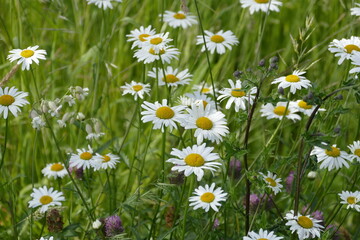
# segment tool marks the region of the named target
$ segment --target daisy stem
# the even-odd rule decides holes
[[[163,80],[165,83],[166,87],[168,91],[168,96],[167,101],[168,99],[168,104],[172,103],[170,102],[171,100],[171,87],[168,85],[166,75],[164,64],[161,57],[161,55],[159,52],[159,59],[161,60],[159,60],[161,67],[162,71],[164,78],[163,76]]]
[[[108,169],[105,170],[106,174],[106,176],[109,192],[109,196],[111,196],[107,199],[109,199],[109,214],[111,214],[112,210],[112,192],[110,179],[108,171]]]
[[[9,121],[9,115],[7,119],[6,117],[5,133],[4,146],[3,150],[2,155],[0,166],[0,168],[1,170],[4,163],[5,157],[7,146],[8,137]]]
[[[46,224],[47,212],[45,212],[44,217],[44,222],[43,222],[40,234],[40,238],[41,238]]]
[[[215,103],[216,110],[218,110],[217,101],[216,93],[215,89],[214,80],[212,72],[212,69],[210,61],[208,48],[206,44],[205,38],[205,34],[204,29],[203,27],[201,18],[198,6],[198,4],[197,0],[194,1],[198,17],[199,21],[199,24],[201,29],[201,33],[203,38],[206,55],[208,65],[209,75],[210,73],[211,82],[213,90],[213,94]]]
[[[189,199],[191,196],[193,189],[195,178],[194,176],[190,176],[191,179],[190,179],[188,195],[188,198],[187,198],[184,212],[183,223],[182,235],[181,239],[185,239],[186,226],[186,222],[187,216],[189,205]]]
[[[326,221],[329,223],[326,225],[325,229],[330,225],[341,209],[343,205],[339,204],[337,204],[339,205],[335,207],[334,210],[337,208],[337,209],[334,214],[329,215],[332,216],[328,218],[330,219]]]
[[[39,101],[40,99],[40,95],[36,81],[36,79],[32,68],[30,67],[31,72],[34,83],[35,88],[38,99]]]

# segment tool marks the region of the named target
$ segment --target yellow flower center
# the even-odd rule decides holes
[[[46,205],[52,202],[53,200],[53,198],[51,196],[45,195],[41,197],[39,201],[40,201],[41,204]]]
[[[300,216],[299,218],[298,216],[298,221],[297,221],[300,226],[304,228],[309,229],[313,227],[313,223],[311,219],[305,216]]]
[[[15,98],[13,96],[9,95],[3,95],[1,96],[0,97],[0,105],[4,106],[8,106],[15,102]]]
[[[149,37],[151,35],[147,34],[142,34],[138,36],[139,40],[143,42],[147,41],[146,40],[145,38]]]
[[[109,162],[111,159],[109,156],[105,155],[103,155],[103,161],[101,162]]]
[[[210,192],[205,192],[207,193],[202,194],[200,198],[202,202],[210,203],[214,201],[215,197],[215,195],[214,194]]]
[[[305,101],[301,100],[302,101],[299,101],[298,105],[300,108],[307,109],[311,109],[312,107],[312,105],[308,105]]]
[[[33,50],[25,49],[27,50],[23,50],[20,54],[22,57],[27,58],[28,58],[34,55],[34,51]]]
[[[274,108],[273,112],[278,115],[280,116],[284,116],[290,114],[290,112],[288,109],[285,114],[286,107],[284,106],[278,106]]]
[[[268,3],[270,1],[268,0],[255,0],[255,2],[260,3]]]
[[[173,110],[170,107],[164,106],[160,107],[156,110],[156,116],[161,119],[171,119],[175,114]]]
[[[210,88],[203,88],[201,91],[201,93],[209,93],[210,92]]]
[[[64,169],[64,166],[62,164],[56,163],[54,164],[50,167],[51,171],[57,171],[55,172],[60,171]]]
[[[80,158],[83,160],[90,160],[91,159],[93,155],[90,153],[88,152],[84,152],[80,154]]]
[[[360,149],[355,149],[354,154],[355,155],[359,156],[360,158]]]
[[[133,88],[133,90],[137,92],[143,89],[143,86],[141,85],[135,85],[131,87]]]
[[[325,150],[325,153],[329,156],[333,157],[337,157],[340,156],[340,149],[339,149],[335,147],[330,147],[333,149],[331,150]]]
[[[268,182],[270,186],[275,187],[277,186],[277,184],[275,180],[271,178],[267,177],[269,178],[265,178],[265,182],[266,180]]]
[[[185,19],[186,17],[186,15],[181,13],[177,13],[172,16],[176,19]]]
[[[201,117],[196,120],[196,125],[197,127],[202,129],[204,130],[208,130],[212,129],[213,125],[213,123],[209,118],[205,117]]]
[[[190,166],[195,167],[203,166],[205,162],[204,158],[199,154],[195,153],[192,153],[187,156],[186,156],[184,160],[186,164]]]
[[[360,53],[360,48],[356,45],[350,44],[348,45],[347,45],[344,47],[347,53],[351,54],[353,50],[354,51],[355,49],[355,51],[359,51]]]
[[[351,204],[355,204],[357,202],[355,197],[348,197],[347,200],[348,203]]]
[[[150,42],[151,44],[156,45],[157,45],[163,42],[163,39],[159,37],[157,37],[150,40]]]
[[[218,43],[223,43],[221,42],[225,41],[224,37],[223,37],[220,35],[214,35],[209,39],[213,42]]]
[[[207,101],[203,100],[202,99],[202,103],[204,107],[205,109],[208,103]]]
[[[164,49],[160,49],[159,53],[155,53],[154,49],[152,48],[150,48],[149,53],[153,55],[159,55],[160,54],[161,55],[165,53],[165,50]]]
[[[168,83],[174,83],[179,81],[179,77],[178,79],[175,75],[171,74],[167,74],[165,78],[165,81],[164,80],[164,78],[162,78],[162,82],[163,81]]]
[[[231,94],[233,97],[242,97],[246,95],[246,93],[239,88],[234,88],[236,89],[232,89]]]
[[[286,76],[285,80],[289,82],[299,82],[300,80],[300,78],[296,75],[290,75]]]

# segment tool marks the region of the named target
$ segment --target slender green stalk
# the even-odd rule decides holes
[[[9,115],[7,119],[6,117],[5,131],[5,135],[4,146],[3,150],[2,155],[0,166],[0,171],[2,168],[5,160],[5,156],[7,147],[8,136],[9,124]]]
[[[188,192],[188,197],[186,201],[185,202],[186,205],[185,206],[183,221],[182,238],[180,239],[185,239],[186,227],[186,223],[188,211],[189,205],[189,198],[190,198],[193,191],[193,188],[195,180],[195,176],[193,175],[189,177],[191,178],[190,180]]]

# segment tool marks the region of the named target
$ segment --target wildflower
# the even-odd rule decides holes
[[[317,177],[317,172],[313,171],[310,171],[307,176],[308,179],[313,180]]]
[[[269,170],[266,175],[262,173],[259,173],[262,175],[263,179],[267,184],[270,189],[272,189],[275,195],[283,190],[280,189],[283,188],[283,185],[279,183],[282,181],[280,178],[277,178],[277,175],[272,173]]]
[[[197,36],[197,45],[204,44],[205,44],[206,42],[206,46],[208,50],[212,55],[215,51],[219,54],[224,54],[227,48],[231,50],[232,49],[231,45],[237,45],[239,42],[237,38],[233,33],[233,32],[229,30],[224,32],[223,29],[215,34],[209,31],[205,31],[206,36],[201,35]],[[203,52],[206,50],[205,45],[203,45],[201,51]],[[204,42],[204,37],[205,39],[205,43]]]
[[[294,102],[290,102],[290,104],[300,112],[301,112],[308,116],[312,116],[311,115],[316,107],[316,106],[308,104],[306,101],[302,100],[298,100]],[[319,108],[318,111],[326,111],[325,109],[321,108]]]
[[[96,155],[94,158],[95,161],[93,163],[94,170],[106,169],[110,168],[111,169],[115,168],[117,163],[119,163],[119,161],[120,157],[111,153],[110,153],[103,155],[96,153]]]
[[[343,167],[344,166],[349,169],[349,164],[347,161],[351,160],[350,159],[349,155],[345,152],[336,147],[336,145],[332,145],[330,150],[315,146],[313,150],[311,151],[310,155],[315,155],[319,164],[321,162],[320,169],[326,168],[330,171],[333,169],[339,169]]]
[[[50,177],[54,177],[54,179],[61,178],[62,178],[68,174],[66,169],[64,165],[61,163],[49,163],[51,164],[47,164],[45,168],[42,169],[42,174],[43,172],[44,176],[50,178]]]
[[[296,91],[301,89],[303,88],[308,89],[306,88],[311,87],[311,82],[303,76],[301,76],[307,72],[303,71],[298,71],[296,70],[290,75],[285,76],[278,78],[273,81],[272,80],[272,84],[276,84],[279,83],[278,88],[282,87],[284,89],[290,87],[290,92],[294,94],[295,94]]]
[[[84,171],[83,167],[78,168],[76,167],[69,167],[69,171],[72,173],[75,173],[75,176],[76,178],[81,180],[82,178],[83,180],[84,175]]]
[[[286,214],[285,219],[289,221],[284,225],[289,226],[293,234],[296,231],[300,240],[311,238],[319,237],[320,239],[320,233],[324,227],[319,224],[321,221],[313,218],[308,215],[304,216],[304,215],[299,214],[295,216],[293,210],[290,211],[290,212]]]
[[[164,33],[156,34],[152,36],[145,37],[146,40],[143,47],[149,50],[150,48],[156,54],[161,54],[162,49],[163,49],[173,40],[167,36],[170,34],[167,32],[168,33]]]
[[[145,94],[149,95],[150,89],[150,84],[146,84],[139,82],[131,81],[131,83],[125,83],[125,86],[122,86],[121,89],[123,89],[123,95],[128,94],[132,94],[130,95],[134,96],[135,101],[136,101],[138,97],[142,99],[143,99]]]
[[[258,239],[264,240],[262,239],[271,240],[278,240],[283,239],[283,237],[279,237],[274,234],[274,232],[269,232],[266,230],[261,229],[260,228],[259,233],[252,231],[248,233],[248,236],[243,237],[243,240],[260,240]]]
[[[88,4],[94,4],[99,8],[103,8],[104,10],[108,9],[106,8],[113,9],[112,3],[111,3],[112,1],[121,3],[123,1],[121,0],[87,0]]]
[[[323,225],[324,221],[324,213],[318,210],[315,211],[311,213],[310,212],[310,216],[317,220],[320,220],[322,224],[320,225]],[[301,211],[302,214],[304,214],[308,211],[309,207],[310,206],[304,206]]]
[[[354,52],[355,51],[360,52],[360,39],[359,37],[351,36],[349,40],[344,38],[340,40],[334,39],[329,45],[329,50],[331,53],[335,53],[335,57],[340,57],[339,62],[338,60],[338,65],[342,64],[345,59],[347,60],[351,58],[351,56]]]
[[[168,178],[169,178],[170,183],[173,184],[180,185],[184,183],[184,181],[185,177],[184,172],[172,171],[171,172]]]
[[[21,112],[20,107],[30,103],[24,98],[28,96],[28,93],[20,91],[19,91],[14,87],[8,88],[10,87],[5,87],[3,90],[0,86],[0,115],[3,115],[3,119],[7,119],[9,114],[9,110],[16,118],[18,114],[18,112]]]
[[[226,121],[225,116],[222,112],[212,109],[210,105],[208,105],[205,107],[202,105],[197,105],[193,104],[191,108],[187,110],[190,113],[186,115],[183,122],[185,129],[196,129],[194,135],[197,139],[197,144],[200,145],[205,138],[213,142],[219,143],[229,132]]]
[[[55,208],[51,208],[53,209],[49,209],[48,213],[46,216],[46,221],[49,232],[54,233],[60,232],[63,230],[63,226],[64,224],[62,216],[59,210]]]
[[[175,207],[173,206],[169,206],[167,209],[165,216],[166,227],[171,228],[173,227],[175,220]]]
[[[89,88],[83,88],[79,86],[74,86],[76,87],[71,86],[70,88],[69,86],[69,90],[74,97],[80,101],[83,101],[85,98],[89,93]]]
[[[349,158],[352,160],[358,160],[356,161],[360,162],[360,141],[354,141],[352,145],[351,143],[348,147],[350,149],[351,153],[350,155],[349,153]]]
[[[360,3],[355,3],[356,6],[358,6],[350,9],[351,11],[351,15],[358,16],[360,16]]]
[[[145,46],[145,44],[144,43],[148,40],[145,38],[152,36],[156,34],[156,32],[154,28],[153,30],[151,25],[145,28],[142,26],[138,29],[133,30],[130,32],[131,33],[125,36],[128,37],[128,42],[133,42],[131,49],[137,47],[141,48]]]
[[[105,225],[104,223],[105,229],[106,237],[112,237],[121,233],[125,230],[124,229],[122,225],[122,222],[119,216],[115,215],[111,216],[110,216],[105,219]]]
[[[145,110],[141,112],[142,117],[141,120],[146,123],[151,121],[154,125],[153,129],[160,129],[164,132],[164,126],[170,128],[171,132],[173,128],[177,129],[177,127],[176,122],[180,123],[184,117],[182,113],[181,112],[184,108],[184,106],[179,106],[169,107],[167,104],[167,100],[163,99],[161,104],[157,100],[154,104],[146,101],[141,105]]]
[[[61,201],[64,201],[65,199],[62,192],[57,191],[52,189],[52,187],[48,189],[45,185],[44,187],[40,187],[39,189],[35,188],[33,188],[33,193],[30,195],[33,199],[29,201],[29,207],[34,208],[41,206],[40,211],[42,213],[46,212],[50,206],[61,206]]]
[[[268,103],[262,106],[260,110],[261,114],[262,117],[266,117],[268,119],[280,119],[280,120],[284,117],[290,119],[295,122],[296,120],[300,120],[301,118],[300,116],[295,113],[299,111],[298,110],[294,108],[292,104],[288,104],[287,102],[278,102],[275,107],[270,103]],[[287,110],[286,108],[287,104],[288,105]]]
[[[214,90],[213,92],[213,87],[211,85],[205,84],[198,84],[200,85],[195,85],[193,89],[194,91],[199,92],[202,94],[213,94]],[[218,89],[215,88],[215,92],[218,92]]]
[[[66,112],[63,116],[61,120],[57,120],[57,124],[58,123],[60,128],[66,127],[66,122],[69,121],[73,114],[73,113]]]
[[[184,85],[188,84],[191,80],[192,76],[189,72],[188,69],[186,69],[180,72],[178,69],[173,69],[173,68],[169,66],[163,71],[161,68],[155,68],[154,67],[152,71],[149,71],[148,76],[155,79],[159,79],[159,85],[161,86],[165,85],[172,86],[176,87],[180,85]],[[164,78],[164,73],[165,71],[165,76]]]
[[[83,113],[79,112],[78,113],[76,117],[77,120],[82,121],[85,119],[85,115]]]
[[[37,116],[33,118],[32,119],[32,127],[37,130],[39,130],[44,127],[45,127],[46,123],[45,122],[42,118],[41,116]]]
[[[164,13],[163,16],[164,22],[168,23],[169,26],[174,28],[181,27],[185,29],[187,29],[186,28],[198,23],[195,16],[192,15],[188,13],[184,13],[183,11],[174,12],[170,11],[165,11],[165,15]]]
[[[65,103],[68,103],[69,107],[73,106],[74,104],[75,106],[75,98],[71,95],[66,95],[62,98]]]
[[[86,137],[87,140],[97,140],[101,137],[105,135],[105,133],[101,132],[101,127],[100,122],[96,119],[92,119],[94,126],[94,128],[92,128],[90,124],[86,124],[86,125],[85,129],[88,135]]]
[[[60,105],[60,101],[57,99],[54,101],[49,101],[47,102],[48,108],[48,113],[53,117],[59,117],[60,113],[61,108],[62,110],[62,105]]]
[[[190,107],[192,104],[199,105],[203,105],[205,107],[209,104],[211,108],[213,108],[214,109],[216,105],[215,104],[215,103],[211,98],[206,95],[199,92],[196,92],[192,93],[188,93],[184,95],[189,98],[191,102]]]
[[[200,186],[192,193],[196,195],[189,198],[190,206],[194,206],[194,210],[201,208],[205,210],[205,212],[209,212],[210,206],[214,211],[218,212],[218,207],[221,206],[220,202],[226,200],[227,193],[224,193],[222,189],[220,187],[216,189],[215,188],[215,183],[212,183],[210,187],[206,183],[205,187]]]
[[[174,164],[171,170],[176,171],[183,172],[186,177],[193,173],[197,176],[197,180],[200,182],[204,174],[204,169],[209,169],[212,173],[222,164],[214,161],[220,158],[217,153],[211,153],[215,149],[212,147],[206,147],[205,143],[199,146],[195,145],[191,146],[193,147],[188,147],[181,150],[174,148],[172,150],[171,155],[177,158],[171,158],[166,161]]]
[[[35,45],[37,46],[31,47],[29,46],[28,48],[24,49],[15,49],[10,51],[11,54],[8,55],[7,58],[10,62],[17,60],[17,64],[22,64],[22,70],[30,70],[30,65],[34,62],[39,65],[39,59],[44,60],[46,59],[45,55],[47,54],[45,50],[37,50],[39,46]]]
[[[99,219],[96,219],[92,224],[93,229],[99,229],[101,227],[102,223],[103,222],[99,221]]]
[[[261,11],[267,13],[268,13],[271,11],[279,12],[280,11],[279,7],[282,6],[282,2],[281,2],[277,0],[240,0],[240,2],[242,6],[242,8],[249,8],[250,14],[252,14],[255,12]]]
[[[342,201],[339,203],[346,204],[347,204],[347,209],[352,208],[359,212],[360,212],[360,191],[351,192],[349,191],[343,191],[337,195],[341,196],[340,197]]]
[[[235,111],[238,113],[239,109],[246,110],[246,104],[244,103],[248,102],[250,106],[251,105],[253,104],[253,101],[255,97],[254,95],[257,91],[256,87],[251,88],[249,91],[242,89],[242,84],[240,80],[236,80],[236,84],[230,78],[228,81],[230,85],[231,88],[225,88],[218,92],[222,95],[218,96],[218,100],[222,101],[226,99],[228,99],[225,109],[229,109],[234,102],[235,106]]]
[[[48,238],[41,237],[39,240],[54,240],[53,236],[51,236]]]
[[[163,63],[170,63],[172,59],[178,59],[177,55],[181,54],[180,53],[178,49],[171,46],[166,46],[158,51],[160,52],[155,54],[155,50],[152,48],[148,48],[144,47],[136,51],[135,52],[134,57],[138,59],[138,62],[143,61],[145,65],[146,64],[151,63],[157,60],[160,60],[160,56]]]
[[[71,167],[82,168],[85,170],[92,167],[93,166],[95,161],[96,161],[94,158],[94,153],[91,147],[89,145],[87,151],[85,148],[81,149],[77,149],[77,154],[72,153],[69,162],[69,166]]]
[[[228,171],[228,175],[232,178],[237,179],[239,179],[241,175],[241,161],[236,159],[233,157],[230,159]]]
[[[288,176],[285,181],[285,184],[287,192],[291,192],[292,190],[294,178],[294,171],[290,171]]]

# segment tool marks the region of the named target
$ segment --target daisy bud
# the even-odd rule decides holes
[[[102,224],[100,220],[98,219],[96,219],[92,224],[93,229],[99,229],[100,228]]]
[[[83,113],[79,112],[76,117],[77,120],[82,121],[85,119],[85,115]]]
[[[47,212],[46,220],[49,232],[53,233],[60,232],[63,230],[63,226],[64,224],[62,220],[62,215],[61,215],[59,210],[55,208],[54,208]]]
[[[110,216],[105,219],[105,231],[106,237],[111,237],[119,234],[123,232],[124,230],[123,225],[122,227],[122,222],[119,216],[115,215],[114,216]]]
[[[307,176],[308,179],[313,180],[317,177],[317,172],[313,171],[310,171]]]
[[[233,74],[233,76],[237,79],[239,79],[243,73],[242,71],[236,70]]]
[[[266,62],[265,63],[265,59],[261,59],[258,64],[259,67],[264,67]]]

